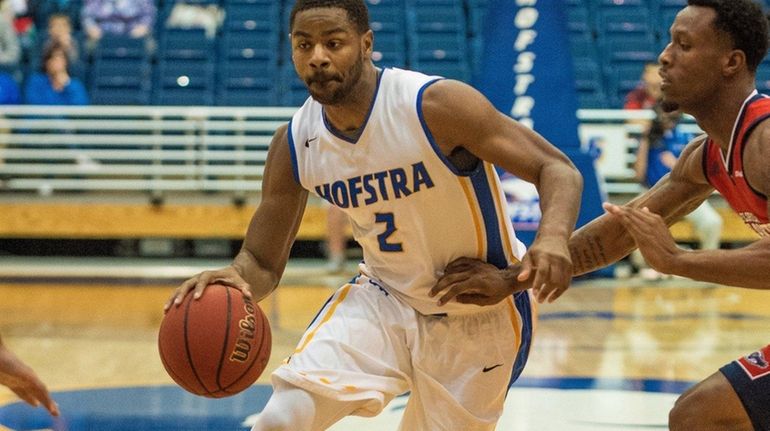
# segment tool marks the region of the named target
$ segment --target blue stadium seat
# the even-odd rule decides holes
[[[92,77],[89,88],[89,94],[92,105],[146,105],[150,103],[151,87],[151,64],[147,58],[96,58],[93,64]]]
[[[203,29],[175,29],[166,29],[161,36],[160,45],[158,56],[160,59],[171,60],[169,59],[191,60],[195,59],[200,60],[204,60],[208,59],[212,56],[214,44],[214,39],[207,37]]]
[[[160,105],[214,105],[214,61],[203,61],[178,59],[168,60],[161,59],[158,64],[157,71],[156,86],[154,90],[154,103]]]
[[[224,30],[250,30],[277,31],[280,26],[280,18],[281,8],[279,2],[264,3],[258,2],[243,2],[235,3],[232,1],[225,3],[225,15]]]
[[[758,91],[761,93],[770,95],[770,63],[766,62],[760,64],[757,71],[756,76],[756,83]]]
[[[578,105],[580,109],[608,109],[608,103],[604,94],[605,93],[598,92],[596,93],[586,93],[584,94],[578,93]]]
[[[646,7],[628,6],[614,8],[610,7],[605,7],[599,10],[597,14],[598,19],[597,24],[597,30],[599,34],[608,34],[612,33],[623,34],[633,33],[638,34],[652,34],[652,29],[650,23],[649,11]]]
[[[653,36],[649,34],[623,34],[614,36],[607,35],[599,40],[599,44],[605,65],[609,65],[626,62],[656,62],[659,53],[657,45]]]
[[[372,57],[373,61],[379,66],[384,67],[398,67],[403,68],[406,64],[406,44],[403,30],[399,31],[386,31],[382,30],[374,32],[374,43]]]
[[[588,109],[599,108],[605,108],[607,103],[603,75],[600,66],[594,58],[576,58],[573,63],[574,67],[575,81],[575,86],[579,107]]]
[[[626,95],[638,86],[644,69],[644,63],[638,63],[634,64],[623,64],[615,66],[608,74],[608,101],[613,108],[622,108],[625,102]]]
[[[298,107],[302,105],[309,96],[306,85],[298,78],[292,64],[282,66],[280,73],[281,77],[281,90],[279,103],[284,106],[293,106]]]
[[[410,38],[410,61],[413,66],[425,61],[467,61],[467,49],[465,38],[455,33],[413,33]]]
[[[598,59],[597,42],[591,33],[586,32],[582,33],[572,33],[569,35],[570,49],[573,58],[590,58],[596,60]]]
[[[143,58],[149,55],[146,48],[146,40],[132,38],[125,36],[105,35],[98,43],[94,50],[93,54],[94,58]]]
[[[222,33],[219,44],[220,58],[225,59],[260,59],[266,61],[278,62],[280,52],[277,48],[280,44],[278,33],[274,31],[248,30],[227,30]]]
[[[574,73],[575,77],[575,87],[580,92],[584,92],[591,93],[603,91],[603,84],[604,80],[601,68],[596,60],[591,58],[576,58],[573,62]]]
[[[277,67],[272,67],[264,63],[253,64],[248,62],[232,63],[221,62],[219,66],[218,75],[217,104],[225,106],[275,106],[277,102]]]
[[[392,32],[397,31],[404,32],[406,15],[405,8],[397,6],[371,6],[369,10],[370,22],[370,27],[375,33],[379,31],[385,31]]]
[[[466,82],[470,82],[470,70],[468,64],[464,62],[436,61],[423,61],[418,64],[417,68],[419,71],[429,75],[437,75]]]
[[[433,6],[416,5],[407,9],[407,14],[410,30],[418,32],[456,32],[464,35],[466,29],[464,13],[462,7],[453,7],[449,6],[440,8]]]
[[[589,33],[594,31],[594,26],[590,17],[588,7],[581,3],[579,5],[567,7],[567,28],[572,33]]]
[[[681,9],[678,5],[677,7],[667,8],[661,7],[658,15],[657,30],[659,35],[661,39],[666,41],[670,40],[670,36],[669,32],[670,28],[674,21],[676,16]]]

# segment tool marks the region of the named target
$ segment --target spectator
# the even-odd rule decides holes
[[[661,95],[660,85],[661,79],[659,73],[660,66],[656,63],[647,63],[644,67],[639,85],[633,90],[628,93],[624,105],[624,109],[648,109],[653,107],[657,102]]]
[[[66,49],[54,42],[46,46],[42,55],[41,70],[29,77],[25,89],[25,100],[26,104],[43,105],[88,105],[88,98],[83,84],[78,78],[70,77],[68,69],[68,59]]]
[[[128,36],[134,38],[143,38],[151,36],[151,31],[156,15],[157,10],[153,0],[86,0],[82,12],[82,26],[87,35],[89,45],[94,46],[105,35]]]
[[[18,37],[13,23],[14,19],[14,10],[9,0],[0,0],[0,69],[9,72],[15,71],[19,64],[21,51]]]
[[[178,0],[173,7],[166,22],[166,28],[180,28],[184,29],[201,28],[205,30],[207,37],[214,38],[224,19],[224,11],[218,6],[214,4],[205,5],[195,4],[189,4],[182,0]]]
[[[684,148],[693,136],[687,133],[683,133],[677,126],[681,118],[681,112],[665,113],[657,103],[653,108],[656,115],[649,128],[640,141],[635,168],[638,177],[644,186],[650,188],[671,171]],[[720,248],[720,239],[722,227],[722,219],[713,207],[706,200],[696,209],[684,217],[693,225],[700,243],[700,250],[711,250]]]
[[[73,37],[71,20],[68,15],[60,13],[54,13],[49,16],[47,23],[47,28],[48,38],[46,43],[56,43],[66,50],[70,66],[79,61],[79,48],[77,40]]]
[[[48,28],[50,33],[50,18],[54,15],[61,15],[66,16],[70,24],[79,22],[80,16],[80,2],[72,0],[28,0],[29,13],[31,16],[38,31]]]

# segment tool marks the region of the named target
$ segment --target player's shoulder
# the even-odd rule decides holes
[[[685,179],[690,182],[699,183],[707,183],[706,175],[703,168],[708,146],[708,135],[702,134],[690,140],[681,153],[679,158],[672,171],[672,178],[677,179]]]

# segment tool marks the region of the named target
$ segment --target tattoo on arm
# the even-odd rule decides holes
[[[581,242],[570,247],[573,264],[573,274],[580,275],[595,269],[605,266],[608,262],[605,252],[604,246],[597,236],[585,236]]]

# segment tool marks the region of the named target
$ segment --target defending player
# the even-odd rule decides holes
[[[533,318],[528,292],[520,293],[495,306],[482,308],[453,301],[441,307],[427,294],[447,264],[460,256],[472,256],[502,268],[520,260],[521,290],[533,283],[567,287],[572,272],[567,241],[576,221],[582,186],[581,176],[565,156],[538,135],[495,110],[479,92],[459,82],[396,69],[377,69],[371,61],[373,38],[363,0],[300,0],[295,4],[290,21],[293,63],[312,94],[287,126],[279,128],[271,144],[259,206],[252,220],[242,250],[229,268],[201,273],[179,286],[166,306],[178,303],[192,289],[199,296],[213,280],[236,286],[261,301],[275,288],[284,270],[310,190],[349,214],[355,237],[365,252],[360,276],[338,290],[318,314],[287,363],[273,374],[274,394],[256,423],[254,430],[323,430],[348,414],[370,416],[378,413],[397,395],[411,391],[401,428],[409,431],[461,430],[492,430],[499,419],[510,381],[519,375],[528,355]],[[528,253],[514,235],[493,163],[538,186],[543,210],[541,229]]]
[[[30,367],[25,364],[12,352],[3,344],[2,337],[0,337],[0,384],[8,387],[23,400],[33,406],[42,406],[48,410],[53,416],[59,416],[59,411],[58,406],[51,398],[48,390]]]

